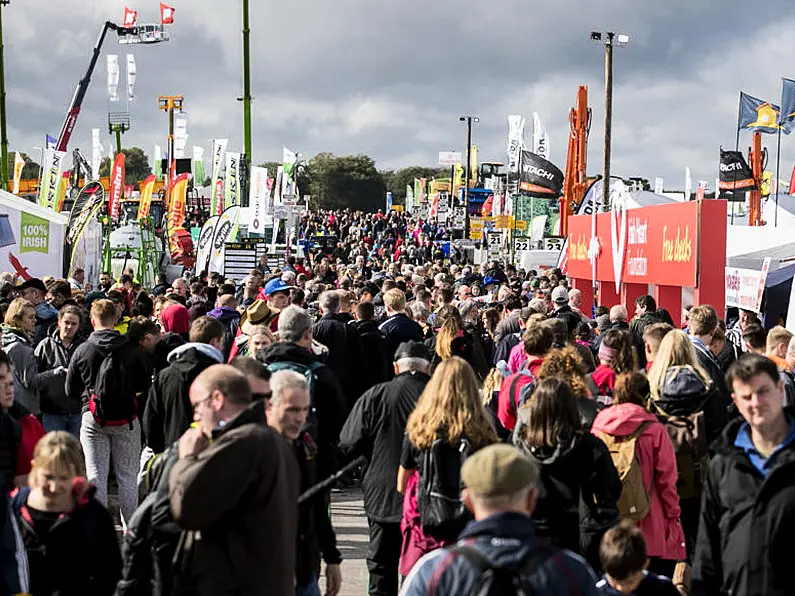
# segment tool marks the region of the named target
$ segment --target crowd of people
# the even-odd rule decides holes
[[[333,486],[360,483],[369,531],[366,560],[370,595],[471,594],[789,594],[787,564],[795,453],[795,339],[781,326],[766,330],[756,314],[744,311],[728,327],[710,305],[689,307],[680,326],[652,296],[582,312],[582,297],[557,270],[527,272],[496,262],[467,264],[460,253],[439,248],[446,230],[399,214],[341,212],[316,212],[301,222],[309,249],[273,271],[265,259],[241,281],[204,271],[142,289],[132,272],[90,280],[78,269],[67,279],[28,279],[19,284],[12,274],[0,274],[0,312],[3,318],[0,369],[0,478],[5,485],[0,523],[0,594],[320,595],[337,596],[343,583],[342,558],[329,511]],[[335,235],[335,246],[312,244],[312,237]]]

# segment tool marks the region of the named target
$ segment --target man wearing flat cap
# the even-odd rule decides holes
[[[540,487],[540,473],[538,465],[510,445],[496,444],[480,450],[466,460],[461,468],[461,477],[465,487],[462,494],[465,504],[473,513],[475,520],[466,527],[455,546],[431,552],[418,561],[404,583],[400,596],[481,594],[487,589],[489,594],[515,594],[519,586],[528,594],[542,594],[556,596],[579,594],[586,596],[596,595],[595,575],[579,555],[545,544],[536,537],[531,516],[539,497]]]
[[[418,399],[430,378],[429,374],[431,355],[427,347],[421,342],[410,341],[399,344],[394,357],[394,371],[396,376],[390,381],[376,385],[361,396],[354,406],[341,432],[340,447],[351,459],[363,455],[369,459],[369,465],[363,479],[364,505],[370,531],[367,561],[369,576],[369,595],[396,596],[398,589],[398,570],[402,539],[400,524],[402,509],[402,495],[397,492],[397,476],[403,440],[408,417],[414,409]]]

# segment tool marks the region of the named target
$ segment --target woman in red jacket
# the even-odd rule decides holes
[[[640,425],[646,423],[635,443],[635,457],[641,469],[644,487],[650,496],[650,507],[648,515],[637,523],[643,533],[650,562],[650,571],[671,577],[677,561],[685,559],[686,553],[684,533],[680,521],[680,504],[676,486],[678,477],[674,449],[666,430],[656,417],[645,409],[649,394],[649,382],[641,372],[618,375],[615,385],[613,405],[599,412],[593,424],[592,433],[599,437],[602,433],[615,437],[625,437],[637,432]]]

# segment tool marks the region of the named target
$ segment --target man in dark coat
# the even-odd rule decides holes
[[[355,328],[343,322],[339,316],[340,304],[340,297],[337,291],[331,290],[322,293],[319,298],[319,304],[322,315],[321,319],[313,325],[312,330],[313,339],[328,348],[329,353],[325,363],[334,373],[342,387],[349,409],[364,389],[359,372],[362,361],[362,347],[361,338]]]
[[[718,317],[714,308],[708,305],[703,305],[691,309],[689,328],[690,339],[694,347],[699,364],[709,375],[715,388],[719,393],[725,407],[731,405],[731,395],[720,365],[715,355],[710,351],[709,346],[718,327]]]
[[[363,391],[371,388],[375,385],[389,380],[393,376],[392,363],[392,350],[390,342],[387,338],[379,329],[374,319],[374,305],[370,302],[360,302],[356,307],[356,319],[349,324],[360,334],[363,351],[361,365],[358,369],[362,379],[362,385]]]
[[[189,391],[191,385],[201,372],[213,365],[225,362],[220,351],[221,342],[224,335],[224,326],[216,319],[208,316],[199,318],[190,326],[190,342],[175,349],[168,355],[169,365],[159,372],[149,392],[143,419],[143,427],[147,445],[156,453],[161,453],[187,430],[193,421],[193,412],[190,406]]]
[[[401,343],[411,341],[422,341],[423,334],[420,325],[405,315],[406,301],[405,293],[394,287],[383,294],[383,299],[386,312],[388,318],[379,325],[379,330],[385,334],[392,344],[392,355]]]
[[[733,364],[727,376],[734,402],[742,417],[731,422],[713,445],[703,496],[697,546],[695,550],[692,587],[694,595],[731,594],[737,596],[792,594],[792,533],[795,526],[795,511],[792,507],[795,497],[795,417],[791,411],[783,409],[784,387],[775,363],[760,354],[746,354]]]
[[[230,295],[225,295],[218,298],[217,307],[209,312],[208,316],[212,317],[220,321],[223,325],[225,329],[221,346],[220,348],[224,356],[225,363],[229,359],[235,337],[237,336],[242,314],[235,309],[235,297]]]
[[[402,495],[397,492],[397,473],[400,461],[401,449],[407,421],[428,381],[431,355],[426,346],[419,342],[406,342],[399,346],[394,358],[395,378],[389,382],[377,385],[368,391],[359,399],[344,426],[340,438],[340,447],[351,458],[363,455],[368,458],[369,464],[363,480],[364,504],[370,530],[367,564],[369,572],[369,594],[395,596],[397,592],[397,579],[402,537],[400,526],[402,507]]]

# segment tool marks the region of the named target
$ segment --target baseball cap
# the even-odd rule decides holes
[[[557,286],[552,290],[551,297],[553,302],[557,304],[564,304],[568,302],[568,292],[566,288],[561,286]]]
[[[47,292],[47,288],[41,279],[35,278],[31,278],[18,285],[14,289],[21,291],[26,289],[33,288],[45,293]]]
[[[294,289],[294,286],[288,284],[280,278],[276,278],[271,280],[265,285],[264,290],[264,294],[268,296],[274,293],[281,292],[287,292],[292,289]]]
[[[424,343],[415,341],[410,341],[406,342],[402,342],[398,347],[395,353],[394,360],[396,362],[402,359],[413,358],[419,358],[430,362],[432,358],[429,350]]]
[[[540,480],[540,471],[537,463],[525,456],[513,446],[504,444],[495,444],[481,449],[466,460],[461,468],[461,477],[465,486],[478,496],[493,497],[511,495],[529,486],[537,487]]]

